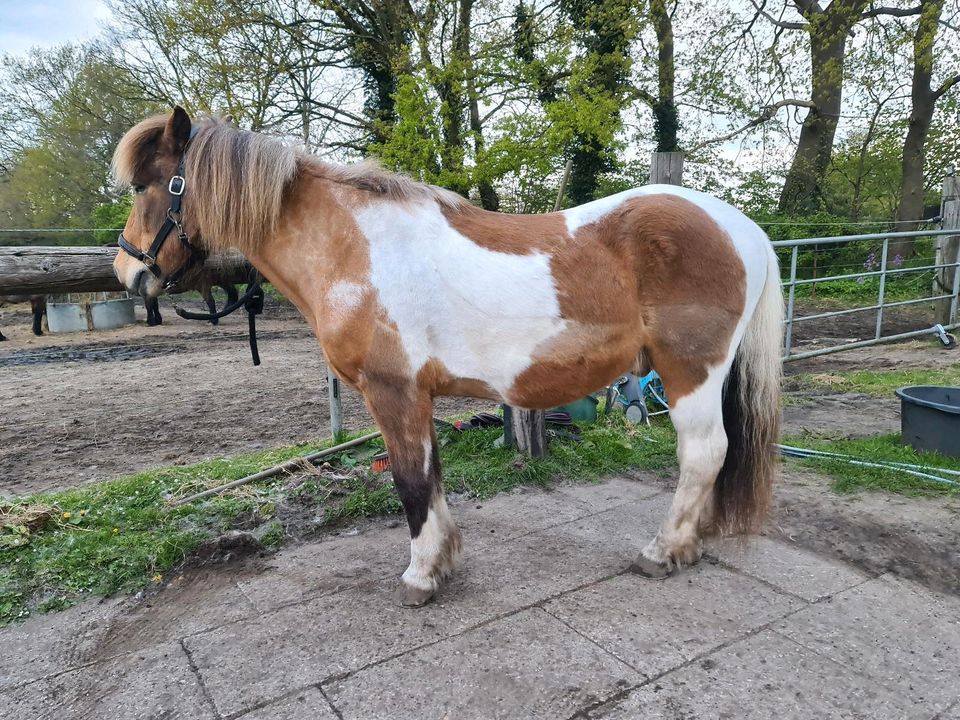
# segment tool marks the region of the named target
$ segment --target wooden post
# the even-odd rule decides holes
[[[343,431],[342,406],[340,381],[334,374],[332,370],[328,367],[327,372],[330,415],[330,423],[331,433],[334,441],[338,441]]]
[[[948,176],[943,179],[941,213],[943,229],[960,228],[960,177]],[[960,234],[953,236],[938,236],[935,263],[936,265],[960,262]],[[937,270],[934,277],[934,295],[945,295],[955,293],[954,282],[957,276],[956,268],[950,267]],[[951,315],[952,301],[948,298],[936,301],[935,314],[935,322],[946,325],[956,322],[957,318]]]
[[[651,159],[650,184],[665,184],[682,185],[682,176],[684,156],[682,152],[653,152]]]
[[[514,443],[518,451],[533,458],[541,458],[547,456],[547,439],[545,421],[545,413],[541,411],[512,408],[511,423]]]

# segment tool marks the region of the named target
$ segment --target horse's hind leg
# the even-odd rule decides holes
[[[212,287],[207,287],[202,293],[210,314],[214,314],[218,311],[216,305],[212,291]],[[211,324],[216,326],[219,322],[219,318],[212,318],[210,321]]]
[[[680,476],[671,507],[656,536],[641,552],[631,569],[648,577],[663,578],[681,566],[698,562],[702,551],[701,531],[711,526],[714,484],[723,465],[728,443],[723,423],[722,408],[723,383],[729,368],[725,365],[711,369],[706,380],[692,392],[681,397],[671,405],[670,416],[677,432],[677,452],[680,469]],[[667,397],[671,398],[671,387],[666,376],[664,382]]]
[[[33,318],[32,331],[35,336],[43,336],[42,325],[42,320],[43,316],[46,311],[46,297],[36,297],[31,299],[31,306],[33,314]]]
[[[397,593],[397,599],[403,606],[418,607],[429,601],[441,582],[454,568],[459,558],[461,547],[460,533],[452,520],[444,497],[437,441],[432,419],[432,399],[428,394],[414,387],[398,387],[392,383],[370,382],[364,390],[365,400],[382,433],[388,450],[393,479],[405,511],[411,535],[411,557],[409,566],[403,574]]]

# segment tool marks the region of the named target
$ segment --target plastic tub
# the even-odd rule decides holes
[[[901,400],[901,442],[919,450],[933,450],[952,457],[960,457],[960,388],[941,386],[909,386],[896,390],[896,394]]]

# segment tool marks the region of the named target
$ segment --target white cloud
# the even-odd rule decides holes
[[[23,54],[33,46],[48,47],[68,42],[78,42],[90,39],[98,32],[110,13],[102,0],[41,0],[37,1],[13,0],[0,0],[0,53]]]

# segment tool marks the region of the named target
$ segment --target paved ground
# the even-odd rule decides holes
[[[653,532],[670,498],[654,485],[620,478],[602,484],[514,494],[481,504],[463,502],[453,507],[468,547],[461,571],[428,608],[407,611],[391,604],[391,593],[409,547],[405,529],[386,519],[273,556],[187,573],[148,597],[92,602],[0,631],[0,717],[21,720],[37,718],[216,718],[324,720],[339,718],[929,718],[960,720],[960,600],[887,575],[874,576],[763,537],[744,550],[733,545],[711,547],[707,560],[678,577],[657,583],[622,573],[642,542]]]

